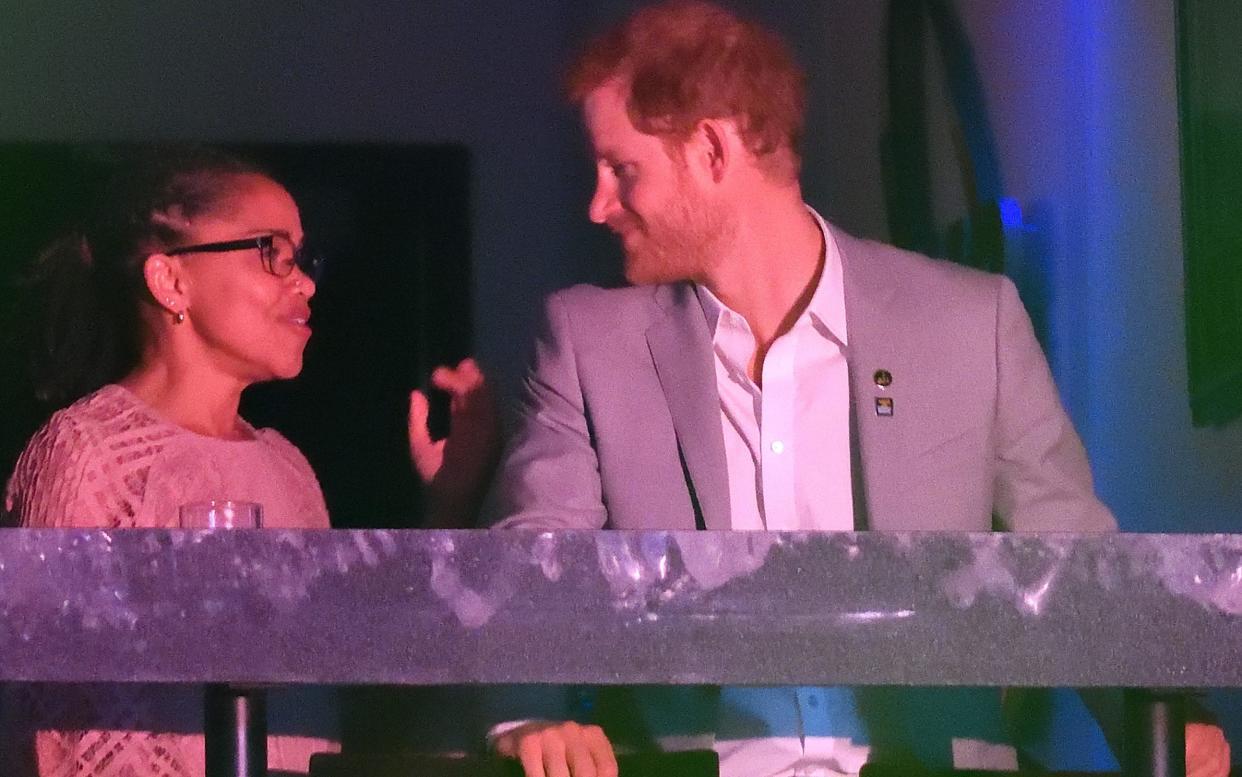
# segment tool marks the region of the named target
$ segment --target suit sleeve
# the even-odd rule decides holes
[[[517,401],[514,433],[503,455],[498,473],[484,511],[485,521],[501,527],[551,529],[596,529],[604,527],[607,514],[603,503],[598,458],[594,449],[586,403],[579,377],[579,357],[573,337],[572,310],[562,294],[549,297],[536,339],[531,362]]]
[[[998,300],[996,349],[997,377],[994,498],[995,509],[1007,529],[1015,531],[1055,531],[1088,532],[1117,530],[1115,518],[1095,495],[1090,468],[1083,445],[1064,410],[1046,360],[1014,286],[1008,279],[1002,279]]]

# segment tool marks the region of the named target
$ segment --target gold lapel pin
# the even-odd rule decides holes
[[[882,369],[874,371],[873,378],[875,385],[883,389],[889,388],[893,381],[893,376],[888,370]]]

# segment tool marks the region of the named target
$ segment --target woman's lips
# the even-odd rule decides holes
[[[280,320],[296,328],[310,332],[309,322],[311,315],[308,310],[303,312],[298,312],[282,317]]]

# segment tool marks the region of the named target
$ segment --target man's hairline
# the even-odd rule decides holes
[[[608,88],[615,88],[624,99],[625,112],[629,121],[636,131],[659,140],[669,158],[675,162],[685,163],[684,149],[699,124],[705,121],[721,121],[733,123],[740,138],[744,134],[741,130],[744,123],[741,116],[703,116],[696,118],[692,129],[687,133],[652,131],[643,128],[642,124],[649,124],[655,119],[639,116],[633,108],[631,84],[633,75],[623,66],[618,66],[612,73],[591,87],[575,91],[570,97],[570,102],[582,110],[590,96]],[[788,143],[782,142],[779,146],[761,155],[757,154],[745,144],[746,151],[765,172],[771,174],[770,168],[776,165],[782,152],[787,153],[792,166],[792,175],[796,179],[802,163],[801,154]]]

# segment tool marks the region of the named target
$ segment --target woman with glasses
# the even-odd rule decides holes
[[[121,173],[105,191],[98,209],[84,225],[54,242],[37,261],[35,286],[47,319],[36,353],[35,384],[42,401],[64,407],[29,443],[7,488],[6,507],[26,526],[176,527],[179,504],[226,495],[263,504],[265,524],[272,527],[328,527],[327,513],[316,479],[303,456],[277,432],[252,428],[237,414],[241,392],[252,383],[297,376],[311,330],[309,301],[315,292],[297,205],[283,187],[253,167],[222,152],[206,149],[177,149],[154,153]]]
[[[6,488],[5,509],[25,527],[177,527],[180,504],[223,498],[261,503],[264,526],[276,528],[328,528],[328,515],[317,479],[302,454],[275,430],[254,428],[238,415],[239,396],[250,383],[297,376],[310,333],[310,302],[316,288],[296,203],[284,188],[254,167],[216,150],[193,149],[162,152],[123,172],[107,190],[97,211],[83,226],[53,243],[38,260],[37,278],[47,322],[37,350],[36,385],[42,399],[63,407],[29,442]],[[7,736],[15,723],[25,729],[21,763],[3,774],[111,777],[185,777],[204,773],[201,697],[193,688],[47,685],[9,698]],[[332,748],[328,741],[275,735],[268,740],[271,768],[305,773],[310,753]]]

